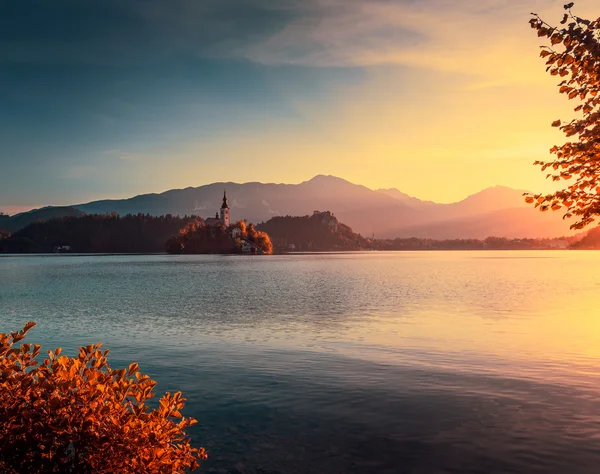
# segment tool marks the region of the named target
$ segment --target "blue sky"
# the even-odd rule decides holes
[[[291,0],[169,0],[95,0],[0,0],[0,209],[10,212],[43,205],[77,203],[105,197],[122,197],[220,181],[250,181],[299,182],[321,173],[334,174],[371,187],[396,187],[419,197],[451,201],[495,183],[528,188],[545,185],[532,165],[558,138],[546,123],[566,111],[537,57],[537,39],[527,28],[528,13],[533,9],[560,20],[561,2],[534,0],[530,2],[415,0]],[[581,15],[595,12],[590,0],[579,2]],[[466,166],[475,174],[468,181],[460,170]],[[448,185],[448,175],[457,185]]]

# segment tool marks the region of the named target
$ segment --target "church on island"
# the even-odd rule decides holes
[[[227,228],[229,228],[231,223],[230,220],[230,210],[227,197],[226,195],[226,191],[224,191],[223,199],[220,211],[215,214],[215,217],[210,217],[204,220],[207,226],[212,226],[223,225]]]
[[[204,219],[205,228],[209,235],[208,239],[202,238],[195,243],[193,237],[186,243],[184,235],[183,242],[175,242],[175,253],[181,253],[183,249],[189,248],[191,251],[184,250],[183,253],[230,253],[259,254],[272,253],[272,245],[267,234],[256,230],[250,223],[247,228],[244,223],[231,223],[230,209],[226,191],[224,191],[220,210],[212,217]],[[195,232],[203,232],[201,228]]]

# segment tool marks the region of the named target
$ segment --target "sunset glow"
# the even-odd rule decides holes
[[[123,197],[220,181],[302,182],[317,174],[332,174],[372,188],[393,187],[420,198],[449,203],[496,184],[535,191],[550,191],[553,187],[531,163],[548,157],[548,149],[564,137],[549,125],[554,119],[573,117],[572,105],[556,93],[555,80],[547,75],[538,54],[540,41],[527,25],[531,10],[553,20],[561,16],[562,2],[536,0],[528,3],[487,0],[481,2],[430,0],[421,2],[293,1],[280,5],[262,1],[248,3],[230,24],[238,4],[226,1],[218,10],[215,4],[179,0],[166,6],[109,3],[98,13],[109,27],[99,36],[93,11],[70,6],[82,27],[67,27],[52,9],[40,3],[37,11],[11,4],[12,19],[30,17],[27,28],[32,28],[50,14],[51,27],[36,32],[18,31],[6,24],[9,14],[0,19],[5,35],[0,61],[12,67],[0,74],[4,105],[12,112],[2,118],[0,153],[0,209],[11,212],[43,204],[69,204],[107,197]],[[577,14],[593,16],[595,1],[577,1]]]
[[[14,0],[0,5],[0,472],[170,473],[287,474],[508,473],[591,474],[600,466],[600,28],[600,0],[116,0]]]

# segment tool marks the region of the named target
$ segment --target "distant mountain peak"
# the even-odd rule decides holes
[[[526,192],[526,191],[513,188],[508,186],[502,185],[495,185],[486,188],[478,192],[473,194],[474,195],[489,192]]]
[[[311,183],[316,184],[335,183],[354,184],[342,178],[331,175],[318,174],[309,180],[299,184]]]
[[[35,215],[26,215],[19,219],[2,218],[2,227],[6,227],[10,219],[13,230],[33,220],[82,212],[91,214],[113,212],[120,214],[185,215],[214,216],[220,207],[224,188],[230,200],[233,220],[244,219],[257,223],[264,222],[275,215],[288,216],[311,215],[314,210],[330,210],[342,221],[364,235],[374,234],[378,237],[423,236],[430,238],[445,238],[450,235],[460,238],[471,238],[492,232],[497,236],[541,237],[568,234],[568,222],[564,222],[559,214],[544,216],[525,205],[521,192],[502,185],[487,188],[456,203],[440,204],[418,199],[393,188],[374,190],[333,175],[319,174],[299,184],[251,183],[220,182],[155,194],[144,194],[125,199],[102,200],[73,206],[77,209],[42,209]]]

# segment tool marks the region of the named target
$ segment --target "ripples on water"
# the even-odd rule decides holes
[[[195,442],[208,447],[211,456],[204,469],[229,468],[238,462],[288,473],[430,473],[447,472],[502,473],[510,472],[597,473],[600,465],[600,293],[599,254],[591,252],[410,252],[279,256],[265,258],[208,256],[25,256],[0,258],[0,332],[18,328],[28,319],[39,322],[30,337],[47,348],[62,347],[72,354],[77,346],[101,341],[112,350],[112,366],[123,366],[135,359],[158,383],[159,392],[181,389],[188,399],[185,414],[200,419],[193,432]]]

